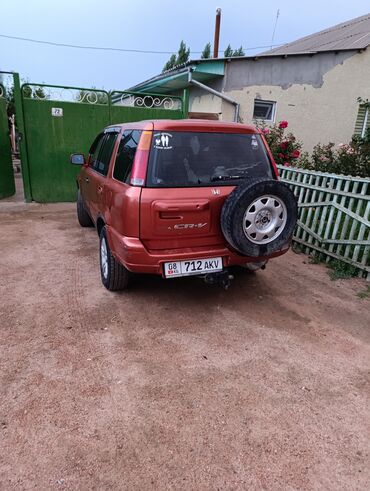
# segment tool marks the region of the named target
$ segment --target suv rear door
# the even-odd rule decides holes
[[[110,203],[110,223],[116,231],[121,235],[132,237],[139,237],[139,210],[141,187],[129,186],[132,169],[141,134],[141,130],[131,129],[127,129],[123,131],[118,147],[112,171],[112,179],[109,184],[110,197],[108,198]]]
[[[78,177],[80,191],[84,202],[89,211],[90,215],[92,214],[91,207],[92,185],[92,169],[94,164],[98,157],[105,137],[104,133],[100,133],[95,139],[89,150],[89,156],[87,166],[82,168],[79,178]]]
[[[149,158],[146,187],[142,189],[140,212],[140,237],[149,250],[158,250],[197,247],[221,246],[225,244],[220,225],[220,216],[223,203],[234,187],[245,179],[257,177],[272,178],[271,166],[263,142],[259,134],[244,134],[208,132],[154,131]]]
[[[119,129],[113,128],[108,128],[105,132],[104,138],[98,155],[95,161],[93,161],[89,175],[89,206],[92,217],[96,222],[96,217],[104,211],[106,178],[113,151],[117,138]]]
[[[233,188],[227,187],[188,188],[181,190],[181,194],[177,189],[168,189],[164,190],[143,188],[141,196],[140,217],[140,238],[149,250],[172,249],[203,246],[220,245],[224,243],[220,228],[219,218],[222,206],[224,201]]]

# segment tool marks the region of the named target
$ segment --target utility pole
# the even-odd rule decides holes
[[[221,15],[221,8],[217,8],[216,11],[215,27],[214,40],[214,45],[213,58],[218,58],[219,46],[220,29]]]

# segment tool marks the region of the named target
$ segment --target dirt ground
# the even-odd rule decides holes
[[[0,204],[0,291],[1,297],[0,362],[0,489],[142,490],[153,489],[218,490],[258,489],[287,490],[370,490],[370,300],[356,296],[369,284],[360,279],[331,281],[324,266],[308,264],[307,256],[291,253],[270,262],[266,270],[253,275],[239,273],[228,292],[195,279],[166,280],[147,276],[138,277],[129,292],[111,294],[101,286],[98,263],[98,240],[94,229],[81,229],[77,224],[73,205],[27,205],[8,202]]]

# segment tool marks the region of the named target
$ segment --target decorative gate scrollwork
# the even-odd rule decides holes
[[[38,100],[50,100],[64,102],[71,102],[91,104],[99,104],[108,105],[109,101],[109,97],[107,92],[102,90],[68,87],[37,84],[24,84],[22,87],[22,94],[24,98],[30,98]]]
[[[182,104],[181,98],[164,95],[155,95],[131,93],[126,91],[124,92],[115,91],[111,93],[111,101],[113,105],[117,105],[131,107],[139,107],[147,109],[181,110]]]

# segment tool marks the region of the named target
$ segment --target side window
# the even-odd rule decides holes
[[[90,155],[89,162],[89,166],[93,168],[98,157],[103,141],[105,136],[103,132],[97,136],[92,145],[89,151],[89,157]]]
[[[106,176],[108,171],[110,160],[115,143],[118,135],[117,133],[110,132],[106,134],[104,140],[99,153],[93,165],[94,170],[105,176]]]
[[[116,158],[114,170],[113,175],[114,178],[122,182],[129,182],[132,168],[137,148],[141,135],[141,131],[137,130],[127,130],[123,132]]]
[[[272,101],[266,101],[258,99],[255,99],[254,104],[253,120],[262,120],[268,122],[274,122],[275,118],[276,108],[276,102]]]
[[[354,130],[355,135],[361,136],[361,138],[364,138],[366,133],[367,129],[370,128],[370,109],[364,104],[360,104],[359,107],[356,121],[355,126],[355,132]]]

